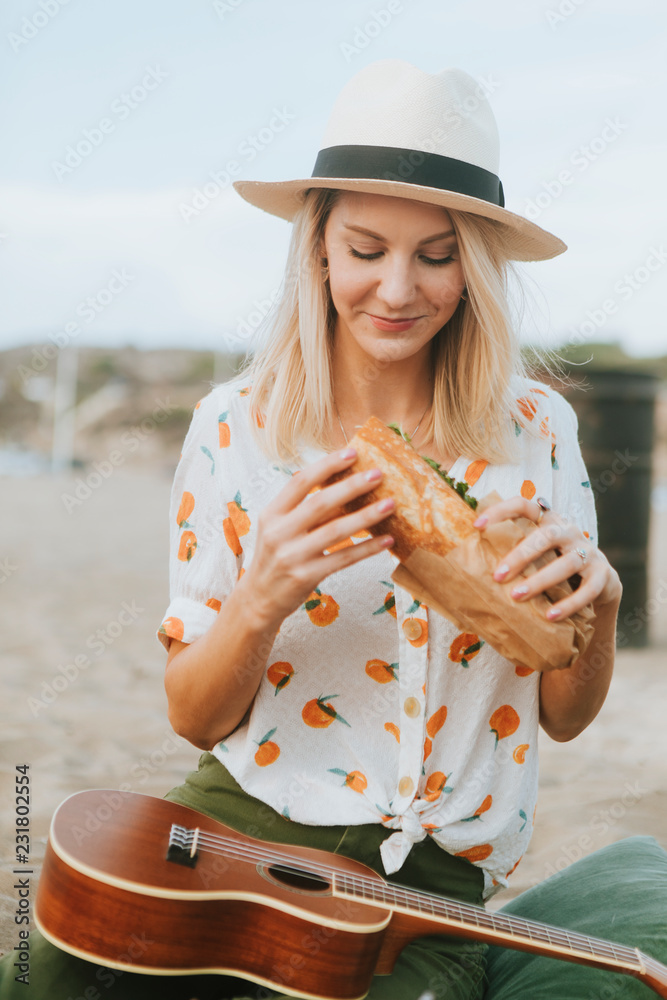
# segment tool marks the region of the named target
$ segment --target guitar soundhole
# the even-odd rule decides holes
[[[258,871],[267,879],[277,885],[295,892],[322,895],[329,894],[331,890],[330,883],[326,880],[308,871],[282,865],[258,865]]]

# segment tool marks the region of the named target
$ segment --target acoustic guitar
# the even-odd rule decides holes
[[[54,815],[35,903],[36,924],[45,937],[64,951],[110,968],[161,975],[217,973],[240,977],[276,990],[319,1000],[351,1000],[365,996],[374,974],[389,974],[404,945],[421,935],[440,934],[474,939],[624,973],[641,980],[663,998],[667,998],[667,968],[637,949],[500,913],[388,882],[362,863],[319,850],[275,844],[245,836],[187,807],[138,793],[98,790],[76,793],[63,802]]]

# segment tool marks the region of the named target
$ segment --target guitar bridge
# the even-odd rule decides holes
[[[192,830],[173,824],[170,831],[169,844],[165,860],[192,868],[196,867],[198,854],[199,828]]]

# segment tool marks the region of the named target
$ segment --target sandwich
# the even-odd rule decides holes
[[[547,608],[573,591],[568,580],[550,587],[526,601],[516,602],[509,593],[518,582],[557,557],[552,550],[540,554],[512,581],[494,581],[493,568],[537,526],[527,518],[509,518],[480,531],[472,526],[479,513],[502,498],[494,491],[479,501],[468,495],[468,484],[454,482],[434,460],[419,455],[397,429],[371,416],[349,443],[357,450],[357,458],[350,467],[328,479],[329,484],[357,472],[379,467],[384,475],[376,487],[343,505],[345,514],[388,496],[397,504],[391,514],[367,530],[374,535],[391,534],[395,542],[389,550],[399,560],[391,579],[430,609],[444,616],[462,631],[475,632],[515,665],[541,671],[567,668],[584,653],[592,637],[595,614],[590,604],[567,618],[552,622],[546,618]]]
[[[467,484],[458,484],[448,476],[435,461],[421,457],[393,426],[388,426],[372,416],[358,431],[349,444],[357,450],[357,459],[348,469],[331,477],[331,483],[350,474],[380,468],[383,475],[377,487],[346,504],[344,509],[349,512],[391,496],[396,502],[395,510],[379,523],[369,526],[368,531],[377,536],[389,533],[395,538],[391,551],[403,562],[418,548],[444,556],[465,539],[477,533],[473,526],[477,501],[467,494]]]

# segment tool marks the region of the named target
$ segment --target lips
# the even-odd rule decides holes
[[[418,321],[420,317],[397,319],[389,319],[371,314],[368,314],[370,320],[375,327],[381,330],[390,331],[395,331],[400,332],[408,329]]]

